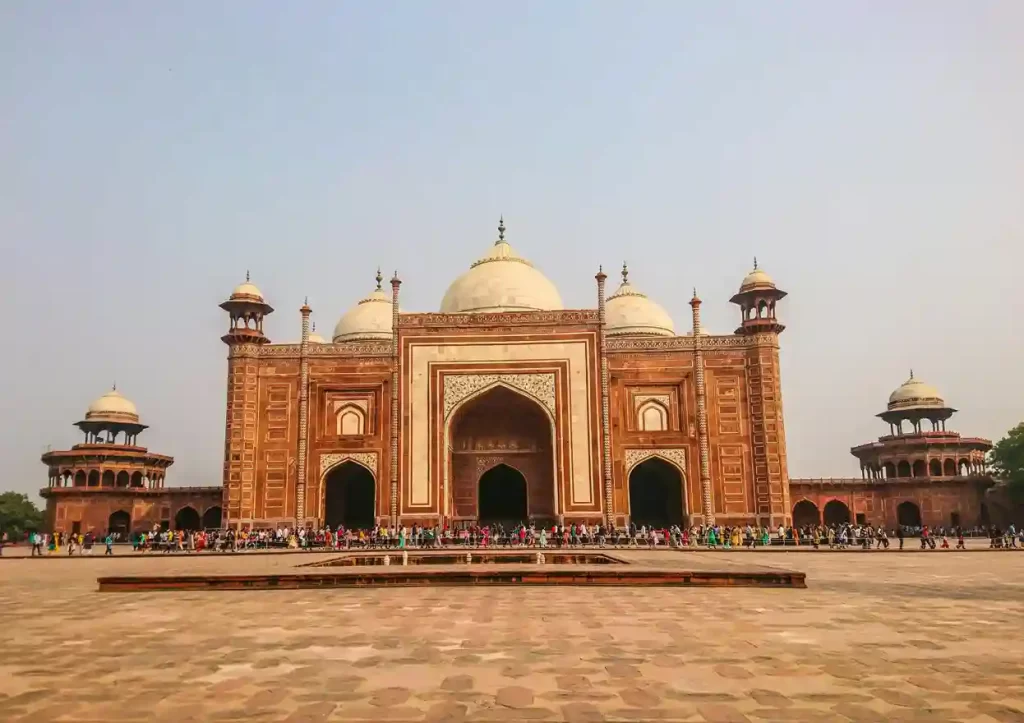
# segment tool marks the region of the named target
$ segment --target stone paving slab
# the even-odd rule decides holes
[[[996,553],[988,555],[791,555],[743,553],[744,563],[797,569],[808,573],[808,590],[600,588],[410,588],[106,595],[94,591],[100,574],[264,573],[291,569],[298,561],[288,555],[216,557],[148,556],[129,559],[17,560],[0,565],[0,721],[517,721],[974,721],[1024,721],[1024,555]],[[738,564],[736,553],[694,553],[721,565]],[[640,552],[632,552],[638,565],[651,553]],[[307,554],[303,563],[332,556]]]

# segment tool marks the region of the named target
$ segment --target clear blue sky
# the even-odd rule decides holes
[[[491,244],[498,215],[504,213],[511,242],[556,282],[568,307],[594,306],[594,272],[629,260],[634,282],[664,305],[685,331],[690,288],[697,285],[711,330],[729,332],[739,315],[727,302],[755,256],[790,294],[784,303],[783,378],[791,476],[857,474],[848,448],[886,431],[874,415],[912,367],[962,411],[950,425],[966,433],[997,437],[1024,417],[1022,274],[1024,270],[1024,2],[1002,2],[597,2],[57,2],[8,0],[0,5],[0,307],[4,321],[0,379],[2,489],[32,492],[46,483],[39,453],[80,440],[71,424],[114,379],[152,427],[140,441],[177,459],[169,480],[178,484],[219,484],[223,444],[226,318],[217,305],[249,269],[276,309],[266,328],[276,342],[299,337],[298,308],[306,294],[326,336],[341,313],[371,288],[376,267],[401,271],[406,308],[435,311],[448,283]]]

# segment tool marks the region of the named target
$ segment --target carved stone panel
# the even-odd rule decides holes
[[[686,463],[686,448],[655,448],[653,449],[625,449],[625,470],[627,476],[635,466],[652,457],[660,457],[677,467],[685,477]]]
[[[374,451],[367,452],[357,452],[327,453],[320,455],[320,473],[322,477],[330,469],[346,461],[352,461],[362,465],[368,469],[373,473],[375,478],[378,476],[378,452]]]
[[[443,396],[444,418],[447,420],[456,406],[462,401],[477,392],[494,384],[503,384],[523,392],[528,396],[542,404],[554,418],[555,414],[555,373],[503,374],[467,374],[445,375]]]

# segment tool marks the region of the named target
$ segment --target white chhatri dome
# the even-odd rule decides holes
[[[343,315],[334,329],[333,342],[340,342],[358,340],[391,340],[393,336],[393,312],[392,301],[381,288],[382,277],[378,269],[376,280],[378,285],[372,293]]]
[[[90,404],[85,416],[86,420],[108,420],[130,422],[138,422],[139,418],[136,405],[117,391],[116,386]]]
[[[517,255],[504,238],[505,227],[502,219],[498,226],[499,237],[489,253],[474,263],[469,270],[457,278],[449,287],[441,303],[440,313],[481,313],[511,311],[558,310],[563,308],[562,301],[556,287],[528,261]]]
[[[753,270],[745,276],[740,286],[740,293],[757,288],[775,288],[775,283],[771,276],[758,267],[758,263],[755,256]]]
[[[624,262],[622,272],[623,282],[611,297],[606,300],[606,330],[609,335],[652,335],[675,336],[673,321],[666,311],[658,304],[631,286],[628,281],[628,270]]]
[[[910,407],[931,407],[944,408],[946,404],[936,388],[920,380],[915,378],[911,369],[909,379],[893,391],[889,398],[888,406],[889,410],[898,409],[904,409]]]
[[[261,302],[265,300],[258,287],[251,283],[249,273],[247,270],[245,282],[236,286],[232,293],[230,298],[234,300],[243,299],[253,300]]]

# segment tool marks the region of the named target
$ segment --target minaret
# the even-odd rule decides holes
[[[236,287],[228,299],[219,306],[230,314],[229,331],[221,338],[229,347],[228,357],[225,447],[223,475],[223,509],[225,527],[232,522],[240,529],[243,519],[253,519],[257,426],[256,415],[246,415],[246,408],[255,409],[258,403],[257,364],[261,346],[269,342],[263,331],[264,317],[274,311],[247,274],[245,282]]]
[[[747,353],[747,397],[753,447],[753,471],[757,523],[771,526],[788,525],[793,514],[789,502],[789,484],[783,416],[779,353],[779,335],[786,327],[777,320],[776,304],[788,294],[777,287],[773,279],[759,267],[755,257],[753,270],[744,277],[739,290],[730,300],[741,308],[741,323],[735,333],[752,338]]]
[[[704,526],[715,525],[715,520],[710,473],[707,409],[703,349],[703,334],[700,318],[700,308],[701,302],[694,287],[693,296],[690,302],[692,310],[692,332],[694,340],[694,370],[698,440],[702,516]]]
[[[396,270],[391,280],[392,293],[393,335],[392,365],[390,430],[390,502],[389,507],[390,525],[395,527],[398,523],[398,479],[399,469],[398,446],[400,419],[399,414],[399,395],[398,397],[400,354],[399,329],[399,290],[402,282],[399,278]]]
[[[308,426],[309,350],[310,320],[311,309],[306,298],[300,310],[301,321],[299,405],[296,494],[296,506],[295,519],[297,527],[305,525],[308,518],[305,495],[307,483],[308,451]]]
[[[603,488],[606,527],[614,527],[610,422],[609,377],[607,349],[605,283],[607,278],[600,266],[595,278],[597,282],[599,329],[599,345],[601,384],[602,454]],[[623,269],[623,278],[626,278],[625,263]]]

